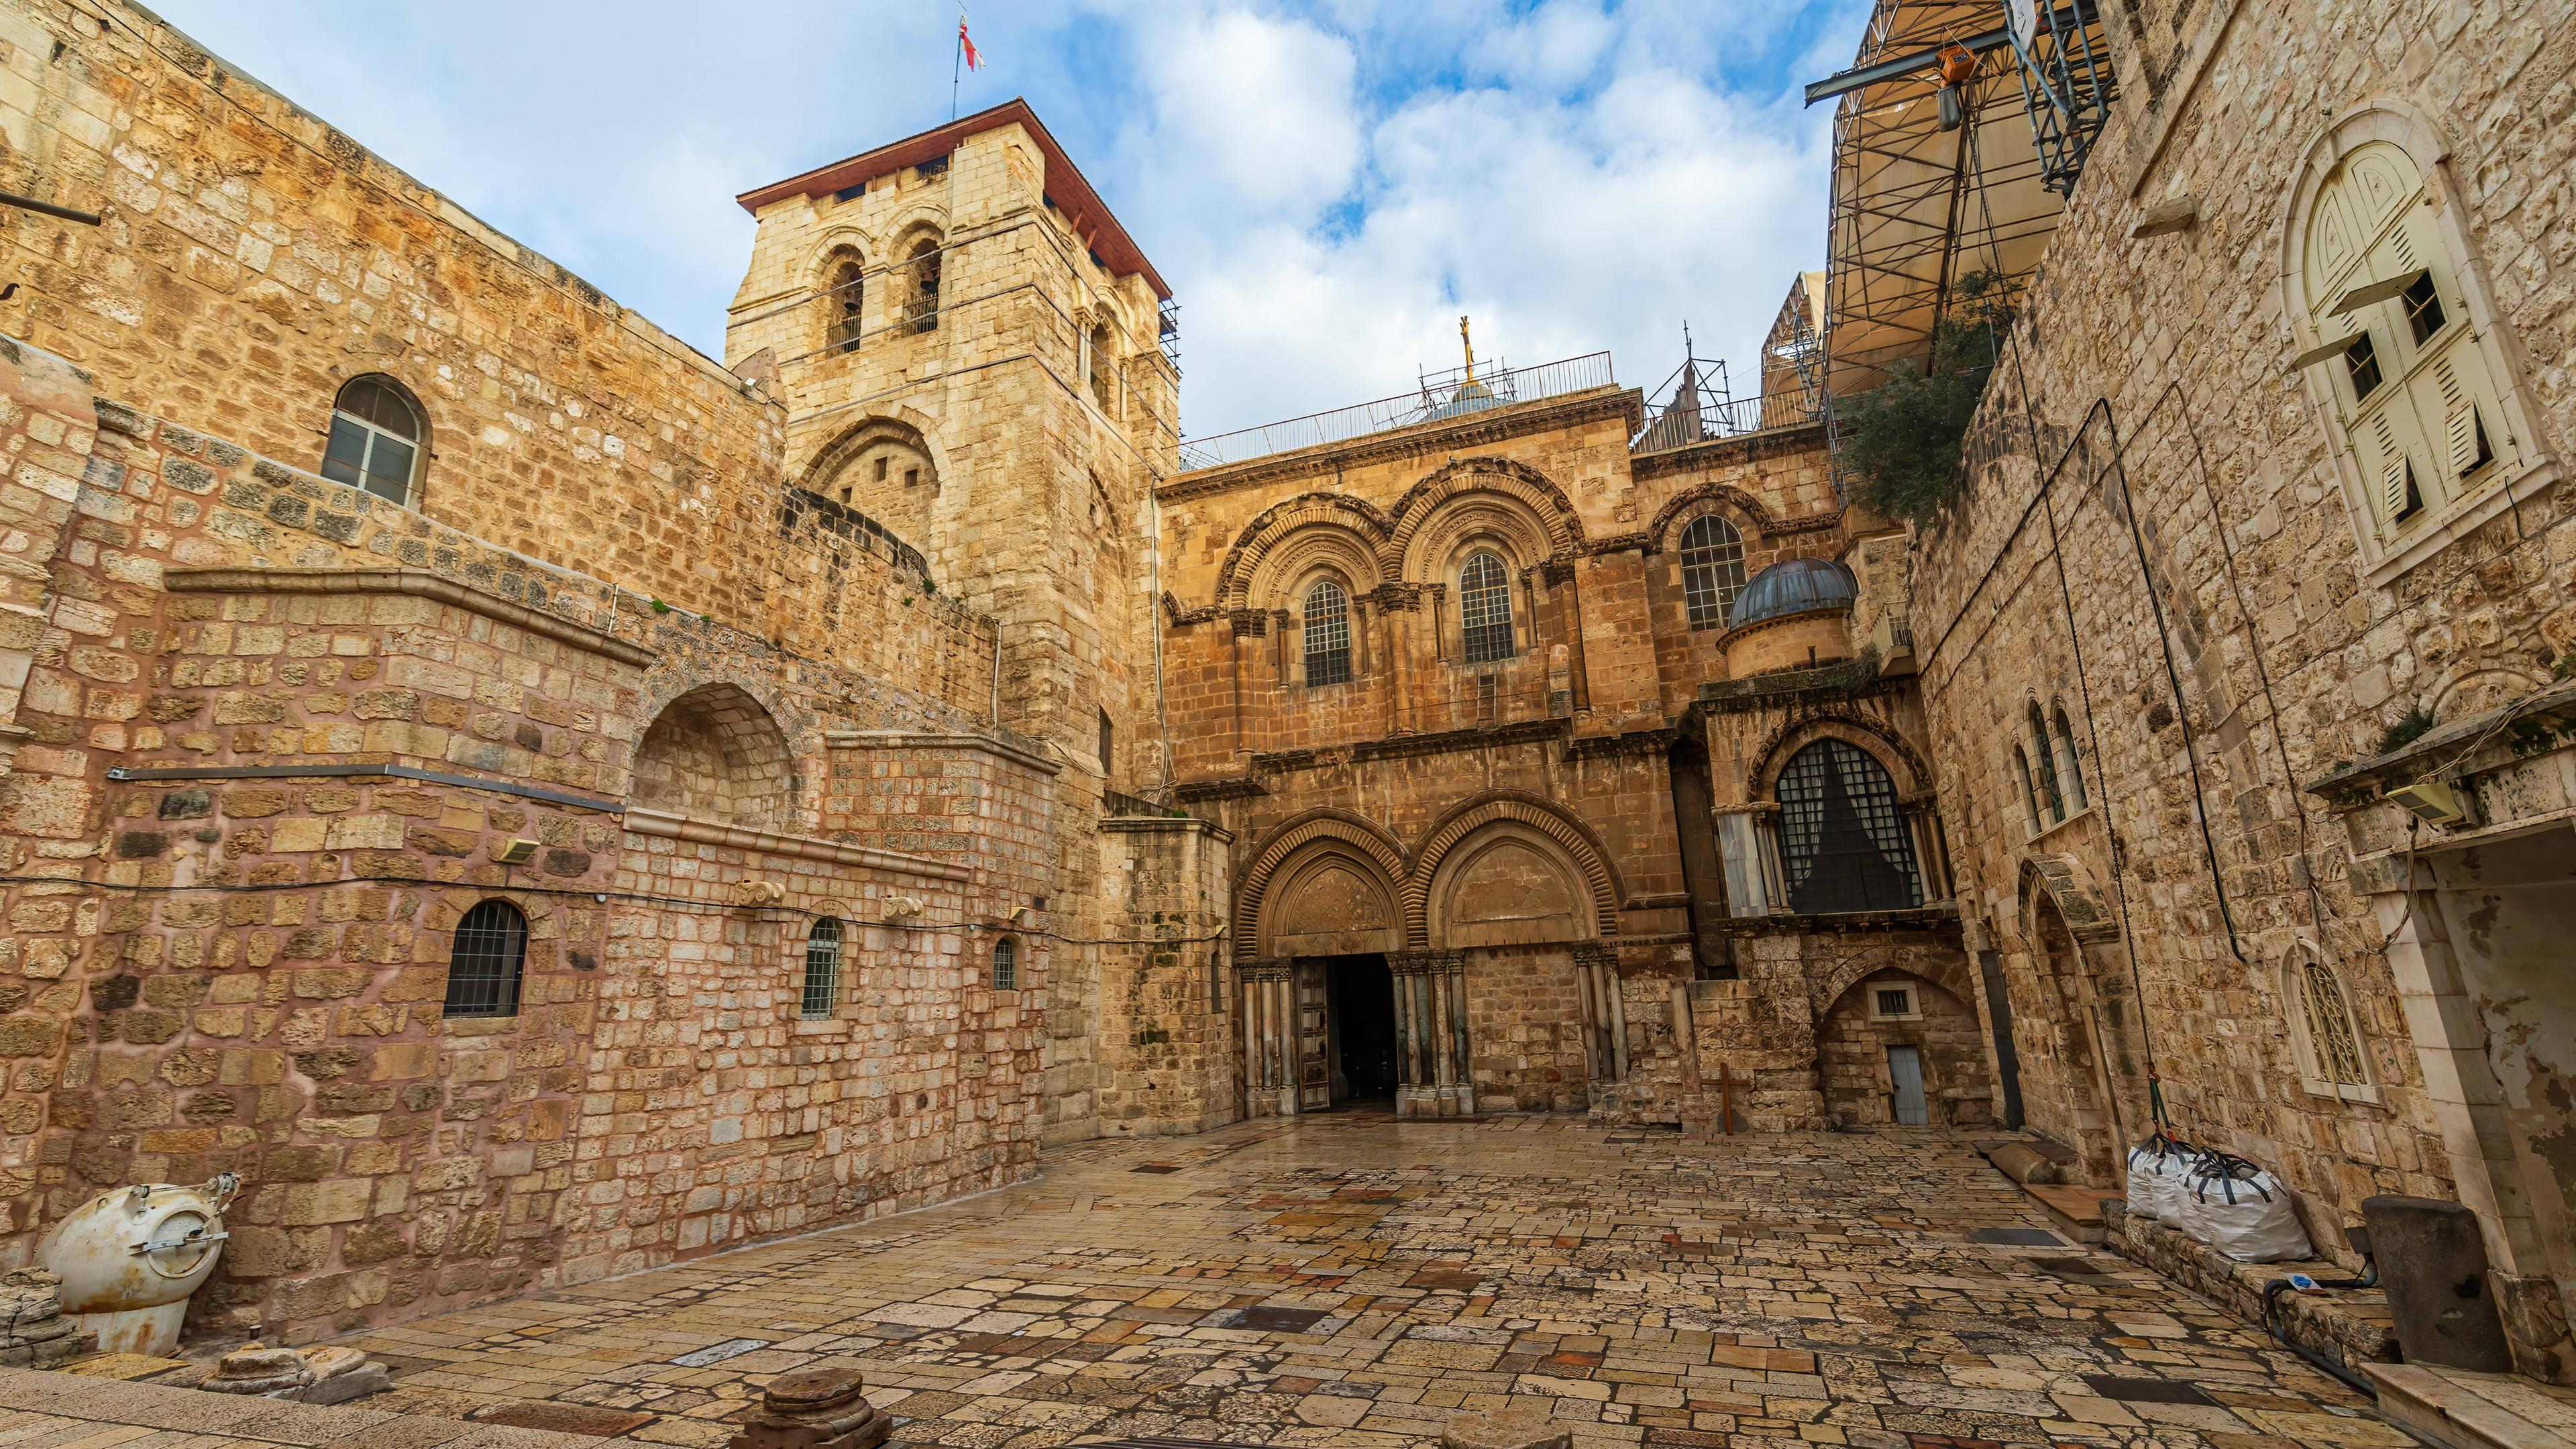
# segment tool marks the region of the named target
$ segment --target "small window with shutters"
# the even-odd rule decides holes
[[[2309,322],[2325,345],[2302,360],[2339,354],[2341,365],[2326,372],[2351,455],[2366,488],[2372,526],[2383,544],[2404,539],[2499,478],[2518,455],[2485,356],[2468,322],[2463,268],[2436,219],[2420,167],[2406,151],[2384,140],[2354,146],[2330,172],[2309,209],[2301,266]]]

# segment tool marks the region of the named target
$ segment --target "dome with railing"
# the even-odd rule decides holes
[[[1786,560],[1766,568],[1738,592],[1727,619],[1730,628],[1815,610],[1850,607],[1857,595],[1853,574],[1842,564],[1826,559],[1809,557]]]

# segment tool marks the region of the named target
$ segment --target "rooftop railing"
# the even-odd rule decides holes
[[[1659,390],[1664,400],[1649,407],[1644,425],[1630,441],[1632,453],[1661,451],[1732,436],[1815,423],[1821,418],[1816,394],[1811,386],[1795,385],[1754,397],[1737,399],[1729,396],[1723,364],[1691,357]]]
[[[1184,471],[1222,466],[1270,455],[1604,386],[1614,383],[1610,352],[1604,351],[1521,369],[1502,367],[1479,370],[1471,381],[1465,368],[1423,378],[1413,392],[1232,432],[1182,441],[1181,460]]]

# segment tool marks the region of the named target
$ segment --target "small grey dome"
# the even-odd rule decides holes
[[[1736,594],[1729,617],[1729,627],[1740,627],[1750,623],[1816,609],[1850,606],[1856,597],[1855,579],[1848,569],[1834,561],[1811,557],[1786,560],[1764,569]]]

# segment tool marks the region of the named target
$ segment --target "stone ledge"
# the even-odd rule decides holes
[[[2324,1279],[2351,1277],[2352,1271],[2328,1260],[2239,1263],[2160,1221],[2125,1212],[2117,1202],[2104,1203],[2106,1249],[2127,1258],[2214,1301],[2229,1312],[2262,1329],[2264,1284],[2297,1272]],[[2358,1372],[2364,1364],[2397,1362],[2399,1352],[2384,1292],[2376,1288],[2283,1293],[2278,1310],[2283,1333],[2293,1342]]]
[[[651,668],[659,654],[581,623],[551,615],[424,570],[396,568],[373,569],[224,567],[168,569],[163,576],[167,591],[251,595],[400,594],[456,606],[510,626],[640,668]]]
[[[831,840],[705,820],[664,811],[630,806],[622,817],[623,827],[631,834],[675,839],[844,865],[868,867],[920,877],[957,882],[972,881],[972,869],[927,858]]]
[[[1050,775],[1062,772],[1063,763],[984,735],[960,733],[932,733],[886,730],[862,730],[858,731],[827,731],[823,738],[828,749],[957,749],[981,752]]]
[[[2548,1386],[2515,1375],[2481,1373],[2422,1365],[2371,1363],[2361,1370],[2380,1390],[2378,1404],[2383,1418],[2441,1449],[2576,1449],[2576,1391]]]

